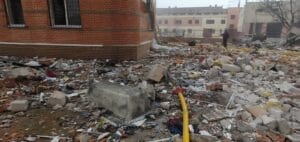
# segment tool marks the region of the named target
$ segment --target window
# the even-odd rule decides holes
[[[162,20],[159,20],[159,24],[162,24]]]
[[[211,29],[211,33],[214,34],[215,34],[215,29]]]
[[[231,15],[230,17],[231,19],[235,19],[235,15]]]
[[[180,20],[175,20],[175,24],[182,24],[182,21]]]
[[[80,13],[79,6],[79,0],[49,0],[50,7],[50,11],[52,26],[55,27],[72,27],[77,28],[81,27]]]
[[[218,15],[220,13],[214,12],[213,15]]]
[[[188,33],[191,34],[192,33],[192,29],[188,29]]]
[[[197,13],[197,15],[202,15],[202,13]]]
[[[173,32],[176,33],[176,29],[173,29]]]
[[[14,27],[25,27],[23,13],[22,7],[21,0],[5,0],[6,7],[7,13],[8,22],[9,26]]]
[[[213,20],[206,20],[206,24],[214,24],[216,22]]]
[[[199,20],[195,20],[195,24],[199,24]]]
[[[165,20],[164,23],[167,24],[168,24],[168,20]]]
[[[234,28],[234,25],[232,24],[231,23],[229,28],[232,29]]]
[[[193,15],[193,13],[188,13],[188,15]]]
[[[164,32],[168,32],[168,29],[164,29]]]
[[[188,23],[191,24],[192,24],[192,20],[189,20]]]
[[[204,13],[204,15],[209,15],[211,13],[206,13],[208,12]]]
[[[221,24],[225,24],[227,22],[225,20],[221,20]]]

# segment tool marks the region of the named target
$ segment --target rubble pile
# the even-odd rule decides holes
[[[191,48],[185,45],[161,46],[155,44],[151,52],[147,58],[137,61],[124,61],[120,62],[108,60],[69,60],[63,59],[0,57],[0,103],[0,141],[48,141],[55,142],[64,141],[87,142],[94,141],[101,142],[106,141],[110,142],[117,141],[138,141],[155,142],[172,141],[176,142],[181,141],[182,127],[182,115],[177,95],[171,94],[175,88],[181,87],[185,90],[184,95],[188,106],[191,141],[196,142],[235,141],[249,142],[260,141],[269,142],[300,141],[300,52],[283,50],[261,49],[251,52],[255,49],[232,47],[226,49],[213,45],[197,45]]]

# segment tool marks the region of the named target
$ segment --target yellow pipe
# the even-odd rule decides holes
[[[189,128],[188,125],[189,125],[188,122],[189,124],[188,112],[186,104],[185,99],[182,93],[178,93],[178,95],[181,105],[182,109],[183,121],[183,131],[182,142],[190,142]]]

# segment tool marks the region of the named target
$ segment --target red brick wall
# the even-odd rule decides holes
[[[121,45],[128,46],[136,45],[149,40],[153,39],[153,32],[148,29],[150,23],[148,14],[144,4],[141,0],[80,0],[80,4],[81,22],[82,28],[76,29],[56,28],[52,28],[51,25],[48,6],[48,0],[22,0],[23,13],[26,27],[24,28],[9,28],[7,25],[5,8],[4,4],[4,0],[0,0],[0,42],[14,42],[37,43],[50,43],[73,44],[100,44],[104,46],[103,48],[110,48],[109,46]]]

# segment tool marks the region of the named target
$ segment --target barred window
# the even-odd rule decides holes
[[[206,24],[214,24],[216,22],[213,20],[206,20]]]
[[[53,27],[79,27],[81,26],[80,11],[79,4],[79,0],[49,0],[50,8],[51,22]]]
[[[26,26],[24,24],[24,20],[22,7],[21,0],[5,0],[6,9],[8,22],[9,26],[16,27],[22,27]]]
[[[221,24],[226,24],[226,20],[221,20]]]

